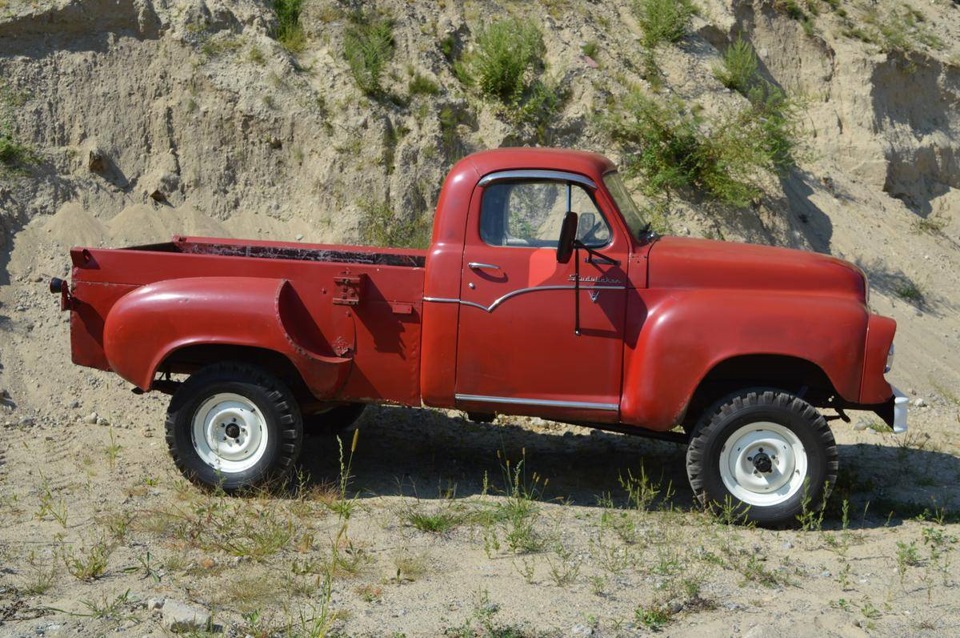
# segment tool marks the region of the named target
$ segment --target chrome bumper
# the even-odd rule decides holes
[[[899,434],[907,431],[908,427],[907,422],[907,417],[909,402],[909,398],[905,394],[895,387],[893,388],[894,396],[893,402],[894,404],[893,425],[892,423],[893,432]]]

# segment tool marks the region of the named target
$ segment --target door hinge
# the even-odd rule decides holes
[[[356,306],[360,303],[362,295],[363,284],[366,277],[364,273],[358,274],[352,274],[348,271],[345,271],[333,278],[337,288],[335,295],[333,298],[333,304],[337,305]]]

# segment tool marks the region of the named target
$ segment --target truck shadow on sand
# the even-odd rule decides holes
[[[355,429],[359,431],[351,465],[348,495],[362,500],[385,497],[407,497],[426,501],[508,493],[507,460],[512,475],[522,460],[522,473],[534,500],[590,507],[630,507],[628,496],[620,478],[645,476],[649,487],[659,493],[651,508],[696,512],[700,510],[688,483],[685,468],[686,446],[677,444],[529,419],[523,426],[511,423],[477,423],[435,411],[371,406],[356,425],[341,436],[345,457],[349,457]],[[824,516],[823,528],[840,528],[844,501],[848,503],[848,521],[853,528],[871,528],[892,525],[917,516],[960,523],[960,457],[892,441],[888,444],[838,445],[841,471]],[[339,446],[336,436],[307,436],[300,466],[310,485],[336,485],[340,468]]]

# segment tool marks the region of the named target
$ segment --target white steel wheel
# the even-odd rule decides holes
[[[256,466],[263,456],[268,444],[269,434],[264,417],[256,405],[249,398],[233,393],[217,393],[199,405],[193,417],[192,439],[194,448],[202,460],[220,472],[227,473],[242,472]]]
[[[687,473],[695,496],[707,508],[714,511],[736,513],[739,520],[769,527],[781,527],[795,525],[804,508],[816,509],[822,505],[829,492],[829,487],[836,479],[838,466],[836,445],[828,424],[812,405],[790,393],[778,390],[747,390],[727,396],[706,412],[692,431],[687,453]]]
[[[803,444],[797,435],[787,428],[773,422],[760,422],[743,426],[730,435],[720,452],[719,463],[719,472],[724,485],[735,498],[751,506],[764,506],[775,505],[787,501],[802,489],[807,473],[807,457]]]
[[[301,450],[303,432],[302,419],[296,399],[285,383],[262,368],[247,364],[228,362],[211,365],[197,372],[181,385],[171,400],[166,419],[166,439],[171,456],[184,476],[201,486],[218,488],[230,492],[245,488],[283,482],[293,469]]]

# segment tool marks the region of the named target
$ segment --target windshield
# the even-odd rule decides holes
[[[620,175],[616,172],[604,174],[603,181],[616,204],[633,237],[639,239],[645,239],[640,236],[649,230],[649,226],[627,190]]]

